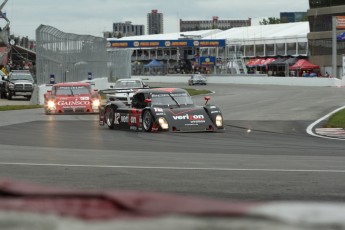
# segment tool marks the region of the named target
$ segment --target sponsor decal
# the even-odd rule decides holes
[[[59,106],[85,106],[90,105],[90,101],[80,101],[77,100],[73,101],[58,101],[57,104]]]
[[[130,123],[134,124],[133,123],[135,124],[137,121],[136,117],[131,117],[130,119]]]
[[[154,110],[156,113],[161,112],[163,112],[163,109],[161,108],[154,108]]]
[[[220,113],[220,111],[211,111],[211,114],[218,113]]]
[[[204,121],[205,119],[204,115],[190,115],[186,114],[184,115],[172,116],[174,120],[183,120],[198,121]]]
[[[139,129],[135,126],[130,126],[130,130],[135,130],[135,131]]]
[[[128,123],[129,119],[130,118],[126,115],[122,116],[121,117],[121,122],[123,122]]]

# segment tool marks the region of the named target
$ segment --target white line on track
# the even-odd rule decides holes
[[[48,164],[26,163],[16,163],[0,162],[0,165],[10,165],[25,166],[56,167],[73,167],[96,168],[108,168],[131,169],[148,169],[171,170],[184,170],[217,171],[250,171],[273,172],[314,172],[319,173],[317,172],[324,173],[345,173],[345,170],[329,170],[307,169],[268,169],[242,168],[244,169],[236,168],[208,168],[186,167],[167,167],[145,166],[136,166],[104,165],[85,165],[63,164]]]
[[[314,127],[319,123],[328,118],[335,113],[345,108],[345,106],[344,106],[342,107],[341,107],[333,111],[321,118],[311,124],[307,127],[306,132],[310,135],[317,137],[319,137],[327,139],[344,140],[345,140],[345,139],[336,138],[323,136],[321,135],[319,135],[313,132]]]

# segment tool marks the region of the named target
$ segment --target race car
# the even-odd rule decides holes
[[[207,82],[206,77],[205,77],[200,74],[195,74],[191,76],[189,80],[188,78],[188,85],[207,85]]]
[[[111,88],[107,90],[104,90],[101,92],[106,94],[108,98],[113,98],[113,99],[122,101],[127,104],[130,105],[134,93],[140,89],[149,88],[148,86],[143,80],[139,79],[120,79],[115,82],[115,83]]]
[[[101,98],[97,90],[92,90],[90,83],[80,82],[68,82],[64,83],[57,83],[52,86],[52,90],[48,90],[44,95],[45,114],[59,114],[82,113],[99,113],[99,107],[101,102]]]
[[[205,97],[206,102],[204,106],[197,106],[193,103],[192,99],[186,90],[178,88],[153,88],[151,89],[143,89],[136,92],[133,96],[132,103],[128,106],[121,101],[111,100],[100,107],[99,122],[101,126],[107,125],[111,129],[125,129],[149,132],[165,131],[178,132],[185,132],[212,131],[223,130],[223,119],[221,111],[217,106],[207,104],[209,97]]]

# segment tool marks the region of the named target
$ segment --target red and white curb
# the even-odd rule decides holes
[[[306,131],[309,135],[322,138],[331,139],[341,140],[345,140],[345,130],[341,128],[315,128],[319,123],[327,119],[332,115],[341,110],[345,109],[345,106],[343,106],[333,111],[314,122],[307,127]],[[315,129],[315,133],[314,131]]]
[[[320,135],[332,137],[345,138],[345,130],[342,128],[317,128],[316,127],[315,132]]]

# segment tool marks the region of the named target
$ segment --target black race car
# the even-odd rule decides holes
[[[220,109],[216,106],[206,104],[210,97],[205,97],[206,102],[204,106],[195,106],[190,96],[186,90],[177,88],[153,88],[151,89],[142,89],[136,92],[133,96],[131,104],[128,106],[121,101],[111,100],[100,107],[99,122],[101,126],[107,125],[111,129],[119,129],[142,130],[147,132],[166,131],[178,132],[215,131],[224,129],[223,124],[223,118]]]

